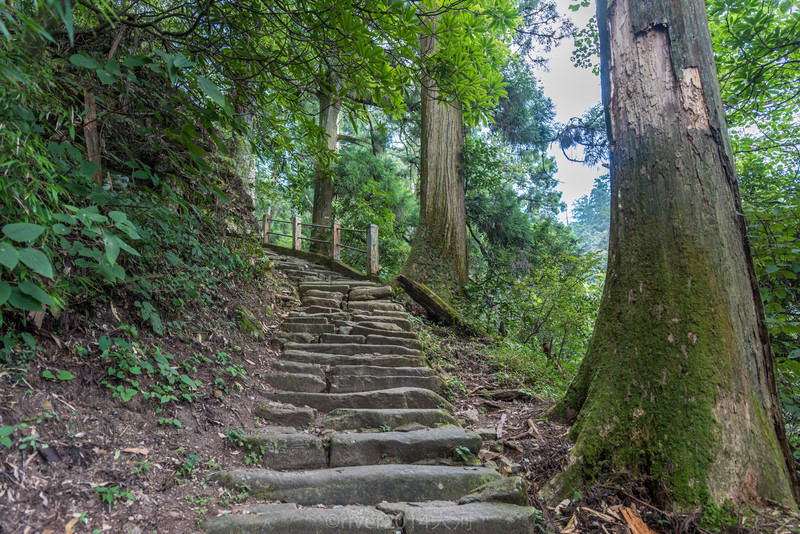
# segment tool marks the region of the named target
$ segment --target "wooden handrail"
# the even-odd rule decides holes
[[[271,207],[263,217],[262,230],[263,243],[269,244],[272,236],[290,237],[292,241],[292,248],[299,251],[302,246],[302,241],[330,244],[329,252],[333,260],[340,261],[342,248],[366,254],[366,269],[368,274],[377,275],[379,268],[378,226],[372,223],[365,229],[344,228],[337,219],[329,226],[309,223],[303,223],[299,217],[292,217],[289,221],[271,218]],[[367,249],[361,249],[342,244],[341,239],[342,232],[366,233]],[[330,240],[325,240],[302,237],[302,226],[325,229],[330,232]],[[290,224],[292,228],[292,234],[285,234],[274,232],[272,226],[274,222]]]

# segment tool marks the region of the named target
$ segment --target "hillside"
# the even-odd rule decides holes
[[[275,393],[268,380],[278,368],[278,347],[294,334],[279,334],[285,319],[299,304],[296,267],[285,272],[277,267],[256,280],[237,281],[235,276],[205,289],[206,293],[174,317],[165,318],[165,335],[157,336],[131,312],[137,307],[124,299],[62,319],[58,333],[33,328],[13,356],[18,366],[4,369],[1,386],[3,438],[12,446],[1,450],[5,476],[0,480],[0,532],[200,532],[205,521],[263,501],[219,485],[208,477],[216,472],[251,467],[260,460],[241,441],[264,430],[265,420],[253,416],[253,408]],[[405,301],[415,331],[421,336],[428,363],[445,384],[443,392],[454,405],[456,419],[484,439],[477,456],[479,463],[509,476],[520,476],[526,481],[537,524],[549,531],[580,532],[620,531],[640,516],[652,527],[664,531],[696,532],[697,517],[669,515],[637,497],[637,489],[596,488],[554,509],[540,503],[536,491],[560,468],[571,446],[565,439],[567,428],[541,420],[541,414],[552,403],[538,399],[522,388],[508,388],[494,347],[460,332],[429,325],[412,302]],[[752,531],[774,530],[780,519],[759,516]],[[465,460],[457,455],[441,459],[444,465]],[[257,322],[243,321],[242,309],[252,312]],[[296,261],[272,256],[284,267]]]

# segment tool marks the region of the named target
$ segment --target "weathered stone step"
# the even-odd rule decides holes
[[[390,324],[397,326],[403,331],[410,331],[412,326],[410,320],[406,318],[392,317],[354,315],[345,319],[346,321],[348,319],[357,326],[362,326],[370,328],[382,329],[386,329],[385,325]]]
[[[426,389],[409,387],[402,387],[389,389],[364,392],[342,393],[311,393],[278,391],[267,393],[267,398],[272,401],[292,404],[298,406],[307,406],[325,412],[341,408],[372,408],[385,409],[400,408],[423,409],[437,409],[442,408],[452,412],[454,408],[448,401],[432,391]]]
[[[312,297],[304,296],[302,300],[302,305],[305,307],[325,307],[335,309],[340,309],[341,304],[341,300],[326,298]]]
[[[375,300],[371,301],[357,301],[348,303],[347,310],[351,312],[358,311],[364,311],[368,312],[379,311],[393,311],[400,312],[404,311],[404,308],[398,304],[392,302],[381,300]]]
[[[272,504],[251,507],[251,513],[217,517],[207,520],[204,525],[205,532],[209,534],[325,534],[336,532],[346,532],[350,534],[394,534],[403,530],[396,530],[394,525],[395,515],[382,512],[373,507],[351,506],[328,508],[307,507],[299,508],[293,504]]]
[[[344,355],[363,354],[384,354],[414,356],[419,357],[423,354],[418,350],[395,345],[382,345],[351,343],[301,343],[287,342],[284,346],[284,350],[289,351],[304,351]]]
[[[319,315],[315,316],[307,316],[298,314],[298,315],[288,317],[283,321],[282,326],[289,324],[295,325],[296,324],[303,324],[312,325],[329,324],[328,317]]]
[[[411,425],[420,425],[428,427],[435,427],[441,425],[458,425],[454,417],[443,410],[437,409],[337,409],[316,420],[313,424],[336,430],[374,429],[385,428],[397,429]]]
[[[275,433],[268,429],[262,429],[244,438],[241,443],[240,447],[245,455],[251,455],[253,462],[272,469],[280,470],[321,469],[329,466],[328,451],[321,439],[315,436],[304,433]]]
[[[388,335],[377,335],[373,334],[366,337],[366,344],[371,344],[376,345],[380,344],[402,346],[412,349],[418,350],[422,350],[423,347],[421,342],[417,339],[395,337],[390,334]]]
[[[253,409],[254,415],[273,425],[284,425],[299,428],[309,426],[313,420],[317,418],[317,411],[309,407],[297,407],[291,404],[266,401],[255,405]]]
[[[316,364],[279,360],[270,363],[272,369],[278,372],[289,373],[309,374],[324,379],[326,374],[327,367]]]
[[[288,342],[301,343],[314,343],[318,342],[318,337],[317,335],[304,332],[279,332],[275,334],[275,339],[280,341],[284,343]]]
[[[280,472],[268,470],[238,470],[218,472],[211,477],[227,488],[247,487],[250,495],[259,498],[297,503],[304,506],[322,504],[329,506],[355,504],[376,504],[383,501],[394,502],[410,502],[440,500],[454,501],[486,483],[499,479],[501,475],[492,469],[477,467],[396,464],[390,465],[348,467],[296,472]]]
[[[292,350],[285,350],[281,356],[284,360],[291,361],[331,366],[338,365],[370,365],[386,367],[421,367],[426,366],[426,360],[421,357],[385,354],[384,355],[362,354],[345,355]]]
[[[327,392],[328,388],[325,378],[312,374],[288,373],[282,372],[262,375],[262,379],[264,383],[271,386],[276,389],[284,391],[319,393]]]
[[[354,343],[363,344],[365,341],[365,337],[360,335],[340,334],[332,334],[326,334],[320,337],[320,343],[326,344],[341,343]]]
[[[293,312],[301,312],[307,315],[314,315],[329,314],[334,315],[342,312],[342,309],[337,306],[332,307],[328,306],[323,306],[309,305],[296,308]]]
[[[333,334],[335,331],[335,325],[326,323],[318,324],[296,323],[288,323],[284,322],[281,326],[286,332],[293,333],[325,334]]]
[[[452,459],[454,450],[458,447],[465,447],[473,454],[477,454],[483,441],[478,434],[458,427],[443,427],[403,432],[336,433],[332,436],[330,442],[330,467],[403,463],[414,463],[428,460],[445,458]]]
[[[380,323],[391,328],[372,328],[363,325],[366,323],[355,323],[356,325],[351,328],[350,333],[354,335],[363,335],[361,336],[378,335],[397,337],[407,339],[417,339],[417,334],[413,332],[402,331],[400,327],[394,324],[388,323]]]
[[[297,309],[290,312],[285,322],[287,321],[292,322],[301,318],[314,318],[328,322],[332,322],[342,320],[349,320],[351,315],[339,309],[330,313],[307,314],[306,312],[299,309]]]
[[[363,375],[357,376],[342,375],[329,377],[330,385],[329,392],[334,393],[363,392],[402,387],[407,387],[422,388],[437,392],[441,390],[444,385],[443,381],[437,376],[367,376]],[[310,390],[297,390],[295,391],[308,391]]]
[[[345,298],[345,293],[340,291],[332,291],[312,290],[308,290],[303,293],[305,298],[319,298],[332,299],[340,302]]]
[[[535,508],[504,503],[487,502],[463,504],[459,505],[448,502],[432,502],[428,503],[382,503],[375,508],[395,516],[395,524],[403,528],[398,531],[404,534],[419,534],[431,532],[457,534],[534,534],[537,530]]]
[[[398,311],[390,310],[375,310],[369,313],[372,315],[382,317],[404,318],[408,319],[409,315],[405,310]]]
[[[436,377],[436,373],[433,369],[426,367],[385,367],[370,365],[340,365],[329,368],[328,372],[331,377],[346,376],[404,376],[427,377]]]
[[[376,300],[388,298],[392,296],[393,292],[392,288],[389,286],[382,286],[374,288],[355,288],[351,289],[348,295],[348,299],[350,302]]]
[[[324,291],[335,291],[347,294],[353,288],[368,288],[377,287],[377,283],[366,281],[358,281],[346,279],[342,279],[334,281],[305,282],[301,282],[298,287],[299,292],[303,295],[307,291],[313,290]]]

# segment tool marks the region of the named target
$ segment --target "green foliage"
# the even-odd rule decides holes
[[[395,153],[381,151],[377,153],[363,148],[349,148],[342,151],[336,169],[336,197],[334,203],[334,218],[342,222],[344,228],[366,229],[369,224],[378,224],[379,232],[380,262],[382,272],[389,278],[400,271],[410,248],[409,242],[419,205],[412,192],[408,177],[408,173]],[[342,255],[344,263],[365,269],[365,259],[364,254],[345,249]],[[362,249],[366,248],[365,235],[345,233],[342,238],[343,244]]]
[[[610,193],[609,174],[596,178],[591,193],[576,200],[571,210],[571,217],[570,226],[575,234],[579,239],[583,248],[588,252],[600,252],[605,254],[608,249],[610,222]]]
[[[108,362],[107,373],[110,379],[102,383],[113,392],[113,397],[128,403],[136,394],[141,393],[145,399],[156,401],[156,413],[160,413],[167,403],[177,403],[181,401],[192,402],[196,399],[200,382],[183,373],[172,365],[173,355],[163,352],[156,346],[150,355],[136,342],[130,343],[120,338],[109,339],[103,335],[99,341],[102,359]],[[173,424],[174,420],[163,420]]]
[[[123,500],[135,501],[135,497],[128,489],[123,486],[99,486],[94,488],[94,491],[98,493],[100,500],[108,506],[109,510],[116,509],[119,502]]]

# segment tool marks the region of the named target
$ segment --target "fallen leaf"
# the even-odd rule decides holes
[[[141,448],[125,448],[121,450],[128,453],[146,455],[150,453],[149,449]]]
[[[79,519],[78,517],[72,519],[65,525],[64,530],[65,534],[73,534],[74,530],[74,528]]]
[[[636,515],[630,508],[622,508],[621,513],[630,527],[633,534],[657,534],[649,528],[638,515]]]

